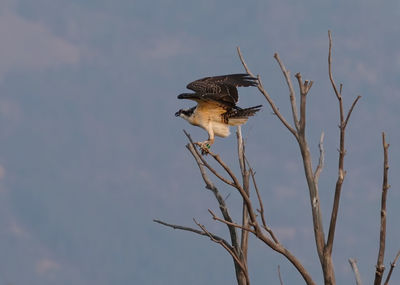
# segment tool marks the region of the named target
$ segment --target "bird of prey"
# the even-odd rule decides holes
[[[189,109],[180,109],[175,115],[183,118],[191,124],[202,128],[207,131],[209,136],[207,141],[201,142],[197,142],[203,153],[207,153],[209,148],[214,142],[215,136],[224,137],[228,137],[230,133],[229,126],[238,126],[246,123],[249,117],[254,115],[262,106],[260,105],[247,108],[241,108],[235,105],[238,101],[238,92],[236,87],[258,86],[257,78],[252,77],[248,74],[231,74],[222,76],[206,77],[187,84],[187,88],[195,92],[193,93],[185,93],[178,95],[177,99],[188,99],[197,102],[197,105]]]

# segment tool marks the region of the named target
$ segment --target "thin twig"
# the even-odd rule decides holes
[[[354,108],[356,104],[361,97],[360,95],[358,96],[357,96],[355,100],[353,102],[349,110],[345,120],[344,125],[343,127],[345,128],[346,127],[351,115]]]
[[[274,57],[278,63],[284,76],[289,89],[289,94],[292,111],[293,119],[294,123],[296,127],[297,131],[299,131],[300,127],[298,116],[296,101],[295,93],[292,82],[290,78],[290,71],[288,71],[278,55],[279,54],[275,52]]]
[[[374,285],[380,285],[382,281],[383,275],[385,269],[384,262],[385,247],[386,239],[386,210],[387,190],[391,187],[388,183],[388,171],[389,167],[388,160],[388,152],[389,144],[386,143],[385,133],[383,131],[382,136],[382,142],[384,153],[383,181],[382,185],[381,206],[381,218],[380,235],[379,250],[376,267]]]
[[[171,228],[180,230],[185,231],[191,232],[204,236],[210,236],[210,234],[213,238],[214,239],[224,244],[224,245],[232,250],[233,250],[233,247],[224,239],[214,234],[209,233],[202,231],[189,227],[178,225],[167,223],[163,221],[157,219],[153,219],[153,221],[160,224]]]
[[[389,272],[385,281],[384,285],[388,285],[393,271],[397,261],[400,256],[400,249],[397,253],[395,258],[391,264],[391,266]]]
[[[240,60],[246,71],[250,76],[255,77],[253,73],[251,72],[246,63],[243,57],[239,46],[238,45],[237,50]]]
[[[248,227],[243,226],[233,222],[227,221],[216,216],[212,210],[208,209],[209,212],[214,220],[218,221],[225,224],[229,226],[232,226],[241,229],[245,231],[254,233],[255,235],[255,231],[252,229]]]
[[[210,151],[209,150],[209,154],[214,158],[233,180],[233,185],[230,185],[236,187],[234,188],[240,188],[240,190],[239,189],[237,190],[245,192],[244,191],[238,179],[231,169],[229,167],[221,158],[219,154],[216,154]],[[246,195],[247,197],[247,194]]]
[[[322,132],[320,137],[319,148],[320,152],[319,161],[318,165],[314,174],[314,180],[316,185],[318,185],[319,177],[323,169],[324,165],[324,150],[323,146],[324,136],[324,132]]]
[[[356,282],[357,285],[362,285],[362,283],[360,275],[357,264],[357,260],[355,259],[350,258],[349,260],[348,260],[351,266],[355,276]]]
[[[251,174],[253,184],[256,192],[257,198],[259,202],[260,209],[257,209],[257,210],[260,214],[262,220],[263,228],[266,229],[267,227],[265,218],[264,213],[264,208],[263,204],[255,178],[255,174],[252,168],[250,166],[249,172],[250,170],[250,176]]]
[[[263,226],[264,229],[268,232],[275,243],[279,244],[279,241],[272,230],[267,224],[265,219],[264,208],[263,204],[259,191],[255,178],[255,174],[252,168],[249,165],[250,169],[249,169],[253,184],[256,191],[256,192],[260,207],[261,208],[256,210],[260,213],[260,214]]]
[[[280,285],[284,285],[281,275],[280,269],[280,265],[278,265],[278,275],[280,283]]]
[[[256,192],[257,198],[259,202],[260,209],[257,209],[257,212],[260,214],[262,222],[262,226],[269,234],[275,243],[280,244],[279,240],[278,239],[270,227],[267,225],[265,217],[263,202],[257,185],[255,177],[255,173],[249,162],[245,156],[245,160],[247,164],[249,167],[249,172],[252,179],[253,184]]]
[[[338,100],[341,100],[341,94],[338,90],[335,83],[333,78],[331,66],[332,50],[332,40],[331,31],[328,31],[329,43],[329,49],[328,60],[329,76],[331,83],[335,93]],[[342,90],[342,86],[340,86],[340,90]]]

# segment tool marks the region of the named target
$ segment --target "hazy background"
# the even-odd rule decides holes
[[[211,221],[207,208],[218,210],[210,192],[206,191],[193,159],[185,147],[184,127],[197,140],[206,139],[206,133],[173,116],[175,111],[193,104],[177,100],[175,95],[184,92],[187,83],[204,76],[244,72],[236,53],[236,46],[240,46],[251,70],[262,77],[265,86],[285,116],[290,120],[288,91],[273,54],[277,52],[293,75],[300,71],[304,78],[316,81],[308,96],[308,136],[315,167],[318,156],[319,132],[325,131],[326,165],[320,179],[320,192],[326,230],[337,172],[338,124],[338,106],[327,74],[328,28],[333,32],[333,69],[336,82],[344,84],[343,95],[346,111],[357,94],[363,96],[353,113],[346,138],[345,168],[348,172],[344,185],[333,255],[338,284],[355,284],[347,258],[356,257],[364,281],[369,284],[373,278],[378,248],[379,211],[382,176],[382,159],[381,132],[386,130],[390,148],[390,189],[388,203],[388,237],[385,263],[388,267],[399,247],[400,155],[399,109],[400,105],[400,1],[162,1],[0,0],[0,227],[0,284],[77,284],[234,284],[235,278],[231,259],[223,249],[206,238],[165,228],[152,222],[152,218],[160,218],[170,222],[192,226],[194,217],[211,231],[227,237],[226,227]],[[243,128],[247,143],[247,156],[256,170],[268,220],[280,239],[303,263],[318,283],[322,281],[312,233],[309,199],[296,141],[273,115],[267,103],[255,88],[241,88],[240,107],[263,104],[265,108]],[[302,284],[302,278],[287,261],[256,240],[250,239],[249,267],[253,284],[278,284],[277,268],[280,264],[285,284]],[[237,170],[234,135],[226,139],[217,139],[213,149]],[[396,267],[392,279],[394,285],[400,283],[400,272]],[[239,200],[233,192],[227,201],[233,205]],[[218,183],[224,196],[233,191]]]

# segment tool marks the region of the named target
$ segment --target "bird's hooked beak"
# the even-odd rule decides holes
[[[176,112],[175,115],[176,117],[180,116],[180,112],[181,114],[180,110]]]

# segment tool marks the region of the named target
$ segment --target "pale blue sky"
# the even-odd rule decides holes
[[[399,210],[400,122],[400,5],[398,1],[155,1],[1,0],[0,6],[0,222],[2,229],[0,236],[0,284],[77,284],[233,284],[235,280],[231,258],[222,249],[205,238],[164,228],[151,222],[153,218],[160,218],[170,222],[193,226],[194,217],[211,230],[226,236],[225,228],[211,220],[207,208],[217,209],[216,203],[204,188],[198,169],[185,147],[184,127],[199,141],[206,136],[205,132],[174,117],[175,111],[192,103],[177,100],[175,95],[184,92],[187,83],[204,76],[244,72],[235,50],[240,46],[250,68],[262,77],[264,85],[285,115],[290,119],[287,88],[273,56],[277,51],[292,74],[301,71],[303,78],[315,81],[308,98],[308,130],[310,147],[316,162],[318,153],[317,144],[321,130],[325,131],[326,166],[320,178],[322,210],[327,224],[334,188],[337,160],[338,108],[327,74],[328,28],[334,33],[333,68],[336,81],[344,84],[344,102],[347,109],[357,94],[363,96],[353,114],[348,130],[345,167],[348,172],[343,188],[343,196],[337,229],[334,259],[338,284],[353,284],[353,276],[347,261],[349,257],[357,258],[364,283],[369,283],[373,278],[377,252],[382,161],[381,131],[386,131],[390,147],[390,185],[386,266],[400,247]],[[241,91],[240,106],[264,104],[264,110],[244,127],[249,158],[256,170],[266,209],[267,218],[285,245],[294,252],[319,283],[321,276],[312,235],[308,196],[297,146],[294,140],[280,124],[256,89],[247,88]],[[256,240],[251,239],[249,264],[252,284],[278,284],[276,269],[279,264],[286,284],[301,284],[300,277],[286,261]],[[235,164],[235,140],[233,135],[226,139],[218,139],[213,147],[230,163]],[[392,278],[393,284],[400,283],[400,272],[396,269]],[[230,195],[229,202],[235,204],[237,197]],[[224,196],[231,192],[220,185]]]

